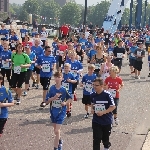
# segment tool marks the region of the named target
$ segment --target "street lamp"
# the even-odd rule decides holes
[[[85,31],[85,29],[87,18],[87,0],[85,0],[85,7],[84,16],[84,20],[83,25]]]

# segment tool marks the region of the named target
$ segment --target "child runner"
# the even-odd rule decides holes
[[[95,79],[93,85],[95,92],[91,94],[91,100],[92,104],[91,108],[91,112],[93,115],[92,123],[93,133],[93,150],[100,150],[100,144],[102,139],[102,141],[104,146],[104,150],[109,150],[109,148],[111,145],[111,143],[109,141],[109,137],[111,133],[112,116],[112,112],[115,108],[115,106],[113,98],[108,91],[104,91],[103,86],[103,80],[101,79]]]
[[[96,67],[92,64],[91,63],[88,67],[88,74],[85,74],[82,79],[81,83],[81,87],[82,86],[84,87],[83,91],[83,95],[82,102],[85,106],[86,116],[85,114],[84,118],[88,118],[89,114],[88,106],[89,108],[91,105],[90,95],[93,91],[93,87],[92,84],[95,79],[96,79],[96,75],[93,73],[95,68]]]
[[[71,68],[71,65],[69,63],[65,63],[64,67],[64,71],[63,76],[62,87],[63,85],[71,96],[72,94],[72,88],[73,84],[77,82],[77,80],[75,80],[75,78],[72,73],[69,72]],[[71,115],[71,108],[72,104],[70,103],[68,103],[67,108],[67,117],[70,117]]]
[[[123,86],[123,82],[121,78],[119,77],[117,77],[117,72],[118,74],[119,70],[117,66],[112,66],[109,71],[110,75],[111,76],[107,77],[104,84],[106,89],[109,91],[114,99],[114,102],[116,107],[113,111],[114,117],[114,122],[117,126],[118,125],[117,110],[117,109],[119,102],[119,97],[120,97],[119,93]]]
[[[50,106],[51,122],[52,120],[55,135],[54,144],[54,150],[62,150],[62,139],[60,137],[60,129],[63,122],[65,118],[66,114],[66,109],[68,108],[65,106],[72,102],[71,97],[71,95],[67,92],[66,88],[64,88],[61,84],[63,77],[62,73],[58,72],[57,71],[54,75],[54,79],[56,84],[51,86],[50,89],[47,94],[46,99],[46,104],[48,105],[50,102]]]
[[[7,107],[15,106],[14,105],[14,104],[11,92],[8,90],[3,86],[1,84],[3,81],[3,77],[0,73],[0,94],[1,92],[0,97],[0,137],[1,137],[3,132],[4,126],[7,120],[8,116],[8,111]]]

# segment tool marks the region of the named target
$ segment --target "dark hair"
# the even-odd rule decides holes
[[[104,83],[103,79],[99,78],[97,78],[93,81],[96,82],[97,82],[101,85],[105,84]]]
[[[49,46],[45,46],[45,52],[48,48],[52,48]]]
[[[119,40],[118,43],[119,44],[123,41],[121,40]]]
[[[60,72],[55,72],[54,75],[54,77],[62,77],[62,73]]]
[[[3,77],[1,73],[0,76],[0,80],[3,80]]]
[[[18,45],[17,43],[15,49],[16,47],[16,54],[18,52],[17,48],[19,47],[17,46],[22,46],[23,47],[22,43],[18,43]],[[22,52],[24,52],[24,49],[22,49]]]

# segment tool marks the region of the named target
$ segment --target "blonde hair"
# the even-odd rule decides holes
[[[117,66],[113,66],[109,69],[112,71],[116,73],[116,75],[119,71],[119,70]]]
[[[88,69],[95,69],[95,65],[93,64],[89,64],[88,67]]]
[[[64,67],[68,67],[71,68],[71,65],[69,63],[65,63],[64,66]]]

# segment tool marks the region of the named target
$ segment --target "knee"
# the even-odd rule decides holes
[[[60,130],[55,129],[54,131],[55,135],[56,135],[60,134]]]

